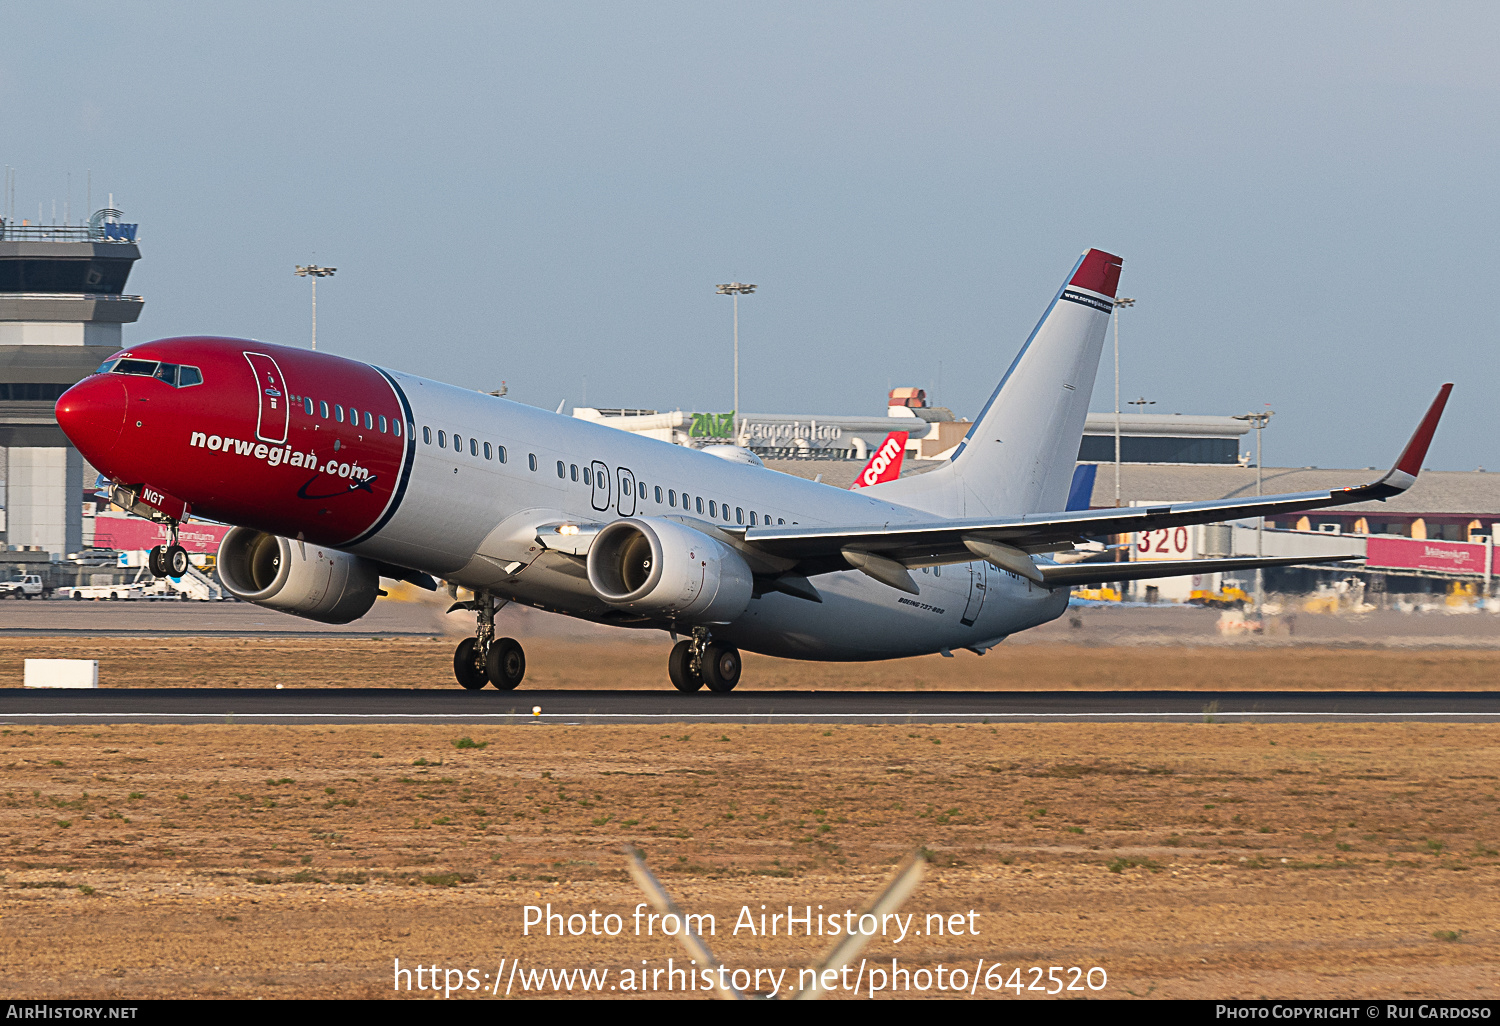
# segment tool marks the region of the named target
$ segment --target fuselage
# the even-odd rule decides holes
[[[331,547],[559,613],[607,621],[612,610],[594,591],[576,558],[548,549],[537,538],[538,525],[561,522],[596,524],[627,517],[670,518],[708,532],[766,525],[891,525],[929,520],[932,516],[882,499],[878,487],[846,491],[523,405],[510,400],[327,354],[236,339],[193,337],[161,340],[130,348],[66,393],[57,404],[58,422],[90,462],[118,483],[135,486],[159,509],[186,505],[196,515]],[[889,658],[967,647],[986,649],[1012,633],[1056,618],[1068,597],[979,561],[913,572],[921,595],[908,595],[852,570],[816,576],[821,603],[772,591],[753,599],[743,616],[713,627],[713,635],[752,651],[807,659],[848,660]]]

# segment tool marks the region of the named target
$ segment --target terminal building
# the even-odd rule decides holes
[[[135,225],[122,223],[120,211],[107,208],[96,212],[87,225],[41,225],[0,221],[0,475],[6,562],[18,570],[23,564],[60,562],[83,548],[83,461],[57,425],[53,410],[58,397],[122,346],[122,327],[139,319],[144,300],[125,291],[131,268],[139,256]]]
[[[906,387],[891,390],[884,415],[862,416],[799,414],[717,413],[576,407],[573,416],[682,445],[733,444],[748,448],[765,460],[865,461],[891,431],[907,431],[906,456],[908,461],[946,460],[973,425],[946,408],[929,406],[924,390]],[[1229,416],[1118,414],[1120,457],[1123,463],[1244,465],[1249,458],[1240,454],[1241,438],[1250,428],[1248,423]],[[1091,412],[1087,418],[1079,456],[1080,462],[1112,462],[1115,457],[1116,414]],[[858,467],[849,470],[850,482]]]

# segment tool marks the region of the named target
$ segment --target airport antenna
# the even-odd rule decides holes
[[[316,351],[316,283],[319,278],[333,276],[338,268],[324,267],[310,264],[308,265],[297,265],[294,273],[298,276],[311,278],[312,284],[312,304],[311,349]]]
[[[721,295],[729,295],[733,297],[733,404],[734,417],[738,420],[740,407],[739,388],[739,358],[737,306],[739,296],[753,294],[757,287],[755,284],[733,283],[718,284],[716,292]]]

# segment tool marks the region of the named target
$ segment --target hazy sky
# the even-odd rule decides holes
[[[513,397],[541,406],[590,405],[721,410],[731,407],[730,302],[713,285],[739,279],[761,287],[741,304],[742,404],[748,412],[881,413],[889,386],[921,384],[963,416],[976,412],[1082,248],[1099,245],[1125,257],[1122,292],[1139,300],[1121,321],[1124,397],[1155,399],[1154,412],[1235,413],[1272,406],[1267,463],[1330,466],[1388,464],[1442,380],[1458,383],[1429,462],[1439,469],[1500,468],[1500,352],[1487,299],[1500,224],[1500,13],[1490,4],[759,3],[755,4],[97,4],[0,2],[0,162],[18,168],[18,215],[64,209],[82,217],[89,168],[96,208],[108,193],[141,231],[143,256],[129,284],[147,303],[127,342],[193,332],[306,344],[309,285],[292,268],[309,260],[339,268],[319,289],[319,348],[479,388],[508,382]],[[1112,406],[1107,347],[1093,409]]]

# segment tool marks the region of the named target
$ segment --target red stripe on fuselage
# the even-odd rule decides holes
[[[90,376],[58,401],[58,421],[90,462],[109,477],[126,484],[146,483],[183,499],[201,516],[328,545],[344,543],[368,531],[385,512],[398,485],[410,430],[394,387],[373,367],[329,354],[227,338],[189,337],[161,340],[129,348],[130,358],[199,367],[204,383],[178,388],[155,378],[116,374]],[[118,402],[121,385],[125,393],[123,426],[113,440],[88,426],[103,420],[90,404]],[[265,442],[271,398],[288,414],[284,444]],[[272,386],[281,396],[268,396],[264,372],[273,365],[283,378]],[[281,434],[279,416],[270,438]]]

